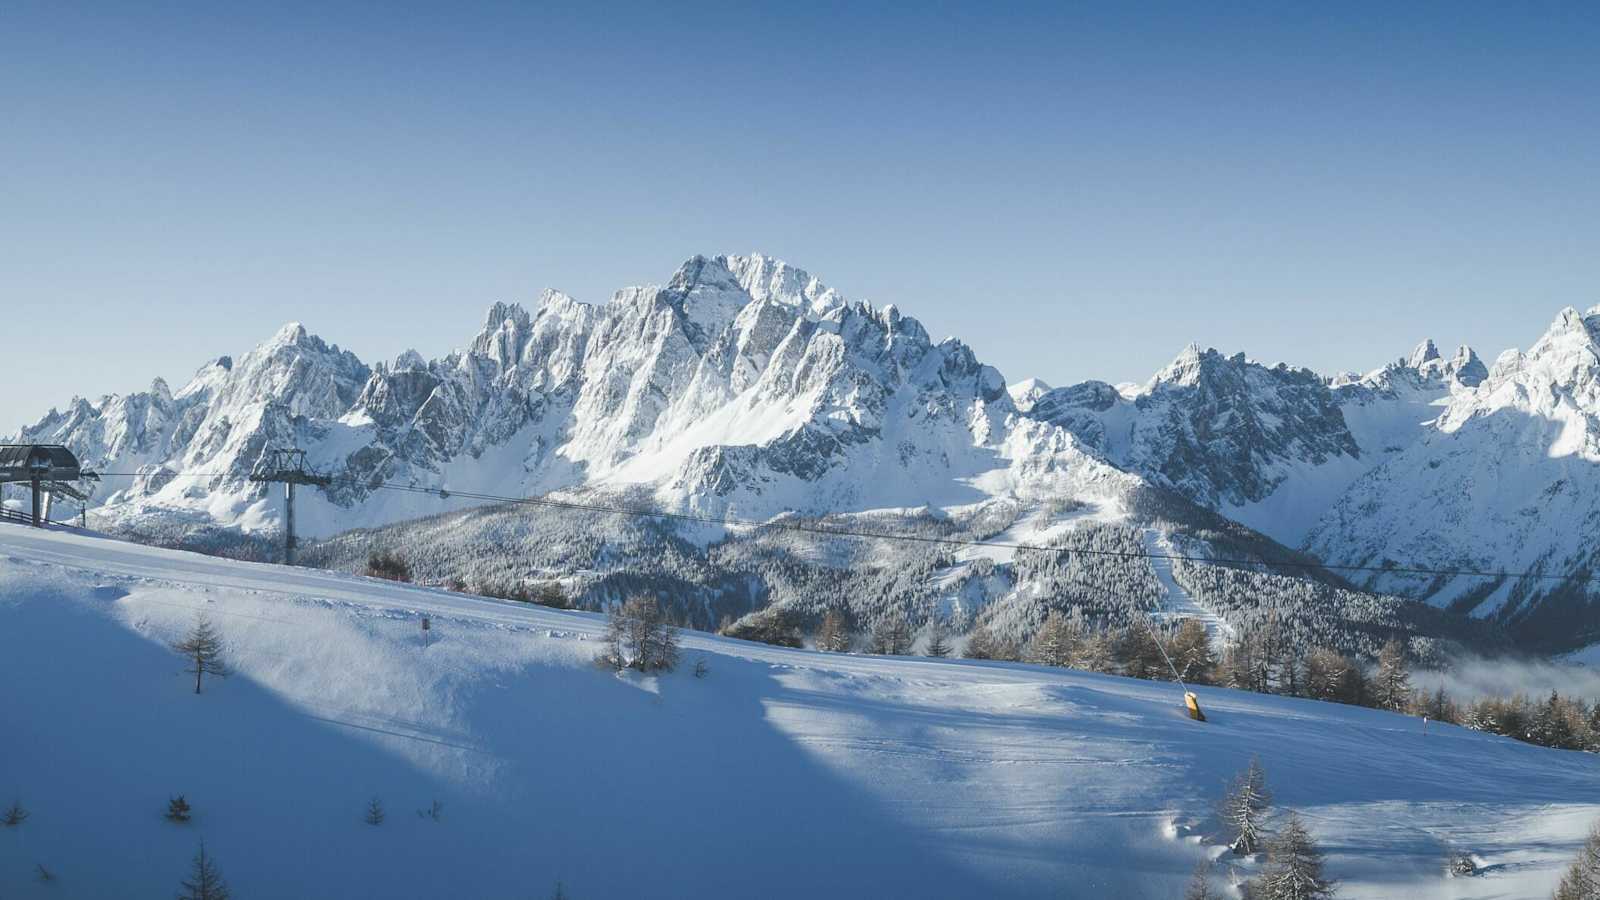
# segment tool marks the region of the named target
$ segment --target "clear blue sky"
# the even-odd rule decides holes
[[[1191,340],[1329,371],[1375,367],[1424,337],[1476,344],[1485,357],[1535,339],[1562,306],[1600,304],[1600,12],[1588,4],[1343,4],[1012,6],[806,4],[533,8],[531,4],[9,4],[0,7],[0,300],[6,337],[0,432],[80,394],[139,389],[158,373],[177,384],[209,356],[242,353],[292,318],[372,362],[413,346],[432,357],[467,342],[492,300],[533,300],[546,285],[598,302],[623,285],[662,281],[690,254],[763,251],[809,269],[849,296],[898,305],[938,335],[957,334],[1011,378],[1142,380]]]

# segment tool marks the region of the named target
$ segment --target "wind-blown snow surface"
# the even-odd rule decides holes
[[[1418,720],[1374,711],[1216,690],[1204,691],[1210,724],[1187,721],[1172,686],[1019,665],[841,656],[688,635],[684,669],[658,678],[618,677],[592,666],[601,619],[326,573],[223,561],[74,534],[0,528],[0,794],[15,794],[34,815],[0,834],[0,895],[157,896],[175,889],[202,837],[240,896],[542,897],[559,878],[573,897],[1174,897],[1209,843],[1209,811],[1226,777],[1259,752],[1281,803],[1307,815],[1349,897],[1533,897],[1547,893],[1600,805],[1600,760],[1446,727],[1421,734]],[[236,674],[196,696],[167,646],[205,609],[230,641]],[[1446,846],[1474,853],[1492,870],[1481,878],[1447,880],[1440,871]],[[195,821],[182,827],[161,820],[168,796],[182,791],[196,807]],[[361,822],[368,798],[381,796],[390,816],[379,828]],[[58,875],[49,886],[33,881],[36,862]],[[437,798],[441,822],[414,814]],[[420,640],[422,615],[434,621],[432,643]],[[711,671],[701,680],[687,670],[700,657]]]

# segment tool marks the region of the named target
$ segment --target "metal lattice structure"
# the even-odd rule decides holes
[[[297,540],[294,525],[294,502],[296,485],[306,485],[328,487],[333,483],[332,476],[313,472],[307,469],[305,450],[296,448],[280,448],[267,450],[249,477],[249,481],[261,483],[283,483],[285,487],[285,507],[284,544],[285,564],[293,565]]]

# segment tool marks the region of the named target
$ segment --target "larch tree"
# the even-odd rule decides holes
[[[1121,632],[1113,644],[1115,657],[1125,676],[1146,680],[1166,680],[1171,677],[1160,640],[1153,627],[1148,621],[1137,621]]]
[[[1216,666],[1216,657],[1212,650],[1210,637],[1203,623],[1195,619],[1183,619],[1168,644],[1169,648],[1168,654],[1184,682],[1192,684],[1207,684]]]
[[[1409,706],[1411,699],[1410,673],[1404,645],[1397,639],[1390,639],[1379,653],[1377,672],[1374,679],[1375,698],[1380,708],[1396,711],[1404,711]]]
[[[1220,896],[1213,887],[1211,877],[1213,867],[1212,862],[1208,859],[1201,862],[1194,871],[1183,895],[1183,900],[1221,900]]]
[[[1113,673],[1117,666],[1113,643],[1109,634],[1103,630],[1096,630],[1080,641],[1071,664],[1073,668],[1095,673]]]
[[[1058,611],[1051,611],[1029,644],[1026,657],[1029,662],[1044,665],[1063,667],[1071,665],[1076,654],[1080,636],[1070,620]]]
[[[231,893],[213,859],[208,856],[202,841],[192,864],[190,877],[181,883],[181,891],[177,896],[179,900],[229,900]]]
[[[925,647],[925,655],[934,658],[945,658],[950,656],[951,648],[948,636],[948,628],[942,620],[936,618],[929,624],[927,641]]]
[[[1267,865],[1251,883],[1248,895],[1252,900],[1324,900],[1335,896],[1335,882],[1325,876],[1323,856],[1300,817],[1291,810],[1280,832],[1267,843]]]
[[[911,644],[911,630],[904,616],[897,613],[891,613],[883,618],[873,630],[871,637],[872,653],[880,655],[904,655],[909,652]]]
[[[1596,824],[1591,830],[1577,857],[1564,875],[1553,896],[1553,900],[1600,900],[1600,824]]]
[[[1263,847],[1265,835],[1263,820],[1271,802],[1271,796],[1266,784],[1265,772],[1258,758],[1253,757],[1245,770],[1237,776],[1221,804],[1219,814],[1228,831],[1229,845],[1235,854],[1241,856],[1254,854]]]
[[[981,660],[1015,660],[1018,655],[1014,645],[996,636],[991,627],[985,625],[975,628],[970,634],[963,651],[963,658]]]
[[[619,671],[628,667],[647,672],[671,670],[677,663],[679,648],[676,628],[671,625],[660,605],[649,597],[635,596],[612,610],[605,639],[608,647],[604,660]]]
[[[197,619],[194,626],[186,637],[172,645],[172,649],[185,657],[189,666],[184,670],[195,675],[195,694],[202,693],[202,677],[207,674],[217,677],[225,677],[230,673],[224,658],[225,646],[220,635],[211,624],[208,618],[202,614]]]
[[[818,649],[831,652],[849,652],[853,643],[853,636],[847,619],[844,613],[837,609],[829,609],[823,618],[816,639]]]

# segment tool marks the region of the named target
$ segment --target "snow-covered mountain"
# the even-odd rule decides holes
[[[778,515],[888,514],[945,517],[964,533],[1047,541],[1087,521],[1171,530],[1173,517],[1212,531],[1166,493],[1336,563],[1563,569],[1587,565],[1579,525],[1600,514],[1600,483],[1587,468],[1600,400],[1593,395],[1594,325],[1569,310],[1534,351],[1503,356],[1490,371],[1468,347],[1445,359],[1431,341],[1372,374],[1331,376],[1190,346],[1142,387],[1089,382],[1053,389],[1034,378],[1011,385],[955,338],[935,342],[913,317],[846,298],[799,269],[761,255],[688,260],[664,286],[625,289],[600,306],[548,290],[533,309],[496,303],[465,348],[431,361],[413,351],[371,366],[292,323],[241,358],[217,358],[176,393],[159,380],[145,392],[74,402],[20,432],[23,440],[64,442],[108,476],[94,502],[97,525],[144,531],[220,526],[266,535],[279,527],[279,500],[247,477],[269,447],[302,446],[314,468],[337,477],[333,487],[301,495],[299,531],[321,537],[473,506],[463,493],[527,496],[560,492],[621,497],[670,510],[762,520]],[[1506,620],[1529,619],[1552,592],[1566,597],[1553,608],[1582,611],[1586,589],[1525,581],[1495,587],[1374,577],[1373,589],[1398,590]]]
[[[1129,392],[1095,380],[1047,392],[1035,400],[1026,414],[1066,428],[1113,463],[1294,546],[1299,545],[1322,511],[1357,477],[1421,436],[1428,421],[1439,415],[1438,405],[1481,381],[1485,370],[1474,352],[1464,346],[1452,360],[1443,360],[1430,340],[1404,358],[1367,376],[1327,379],[1307,369],[1262,365],[1240,353],[1230,357],[1192,345],[1142,387]]]
[[[1332,562],[1361,565],[1404,565],[1585,576],[1595,573],[1600,554],[1589,538],[1600,519],[1600,307],[1584,314],[1564,309],[1543,337],[1527,352],[1511,350],[1501,355],[1473,390],[1455,392],[1422,434],[1364,476],[1339,498],[1310,534],[1305,546]],[[1593,589],[1588,582],[1551,579],[1426,578],[1375,573],[1357,580],[1379,588],[1430,596],[1440,604],[1508,620],[1560,647],[1600,639]]]
[[[312,465],[340,480],[306,504],[300,530],[312,536],[410,518],[448,508],[439,497],[377,490],[376,482],[520,496],[564,489],[648,490],[653,502],[671,509],[762,518],[785,512],[815,513],[972,504],[998,497],[1034,501],[1068,496],[1110,503],[1139,482],[1084,449],[1070,433],[1019,414],[1000,375],[954,338],[935,343],[918,322],[895,309],[851,301],[781,261],[753,256],[690,259],[664,287],[626,289],[600,307],[547,291],[534,311],[497,303],[467,348],[434,361],[413,352],[371,367],[292,323],[235,363],[226,358],[207,365],[176,395],[159,383],[143,393],[75,402],[22,431],[23,440],[66,442],[94,469],[141,473],[133,482],[109,478],[97,502],[102,523],[165,517],[261,529],[276,527],[276,500],[246,478],[268,447],[306,447]]]
[[[1507,351],[1490,369],[1466,346],[1448,360],[1427,340],[1409,355],[1365,376],[1324,377],[1280,364],[1274,367],[1192,346],[1139,390],[1128,395],[1097,381],[1057,389],[1038,398],[1027,414],[1065,427],[1111,462],[1332,565],[1588,574],[1600,558],[1585,545],[1586,525],[1600,520],[1600,445],[1595,441],[1600,420],[1600,308],[1584,316],[1568,308],[1530,352]],[[1350,571],[1346,577],[1372,590],[1415,597],[1508,623],[1533,646],[1567,648],[1598,640],[1593,586],[1582,580],[1465,577],[1430,578]]]

